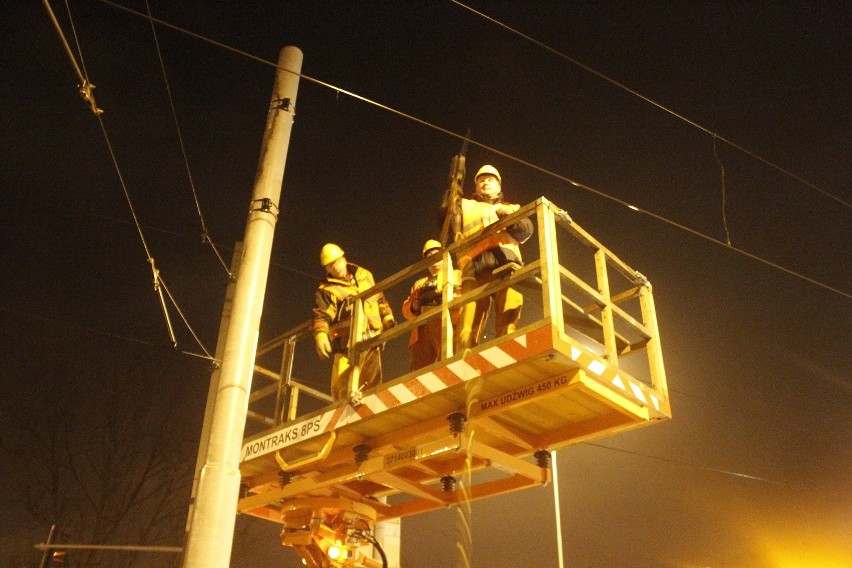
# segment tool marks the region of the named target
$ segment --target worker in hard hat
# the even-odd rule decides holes
[[[427,267],[429,274],[417,280],[402,305],[402,314],[407,319],[412,319],[441,305],[443,292],[446,285],[456,286],[459,282],[459,276],[456,271],[451,270],[449,279],[445,274],[443,268],[443,247],[439,241],[430,238],[423,246],[422,253],[423,258],[433,258],[434,262]],[[410,370],[414,371],[440,360],[442,356],[442,317],[435,316],[412,330],[409,341],[410,358]],[[454,325],[457,319],[458,310],[454,310],[451,315]]]
[[[374,278],[369,270],[347,261],[342,248],[333,243],[327,243],[321,250],[320,261],[326,272],[326,280],[320,284],[316,292],[312,329],[319,358],[328,359],[334,354],[331,384],[331,394],[335,401],[348,397],[350,366],[348,349],[352,304],[349,298],[375,285]],[[363,319],[362,340],[376,336],[383,330],[396,325],[392,311],[382,292],[363,300]],[[362,391],[380,383],[382,379],[380,347],[375,347],[362,354],[358,387]]]
[[[530,218],[524,218],[506,228],[477,241],[460,251],[457,259],[462,278],[461,293],[466,293],[508,274],[523,264],[519,245],[525,242],[533,235],[534,227]],[[497,169],[491,165],[484,165],[477,172],[474,179],[475,186],[474,193],[469,197],[462,197],[452,214],[455,241],[470,236],[491,225],[500,219],[517,211],[521,205],[505,203],[502,188],[502,179]],[[455,349],[456,353],[479,344],[490,307],[494,305],[495,319],[495,335],[499,336],[516,331],[523,303],[523,295],[512,287],[505,287],[491,295],[469,303],[462,307],[455,337]],[[444,215],[452,200],[451,196],[445,196],[442,207]]]

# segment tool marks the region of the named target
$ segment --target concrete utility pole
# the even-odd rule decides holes
[[[239,459],[245,425],[263,303],[286,158],[292,126],[302,55],[298,48],[288,46],[281,50],[264,136],[243,242],[243,250],[237,274],[230,317],[222,320],[227,328],[206,447],[206,456],[199,476],[195,501],[188,520],[188,531],[183,568],[212,568],[229,567],[240,482]]]

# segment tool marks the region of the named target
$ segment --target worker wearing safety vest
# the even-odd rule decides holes
[[[331,393],[334,400],[340,400],[347,397],[350,374],[350,362],[348,358],[348,347],[352,306],[351,297],[375,285],[372,273],[363,267],[347,262],[342,249],[336,244],[328,243],[321,250],[320,261],[326,272],[326,281],[320,284],[316,292],[312,329],[318,356],[322,359],[328,359],[334,354],[331,383]],[[363,300],[363,325],[361,339],[377,336],[382,330],[396,325],[392,311],[382,292]],[[380,347],[375,347],[362,354],[358,388],[363,391],[382,382]]]
[[[428,266],[429,275],[421,278],[416,281],[402,306],[402,314],[407,319],[412,319],[441,305],[444,288],[448,284],[457,286],[459,282],[458,271],[451,270],[451,278],[447,278],[443,270],[442,244],[438,241],[430,238],[424,245],[422,252],[424,258],[434,256],[434,263]],[[409,341],[410,358],[410,370],[414,371],[440,360],[442,356],[442,317],[435,316],[412,330]],[[453,310],[451,317],[454,325],[457,320],[458,310]]]
[[[462,277],[462,294],[491,282],[497,278],[511,274],[512,270],[523,265],[519,246],[532,236],[534,228],[530,218],[524,218],[506,228],[488,236],[459,251],[457,260]],[[517,211],[521,205],[505,203],[502,188],[502,179],[497,169],[490,165],[483,165],[474,177],[475,191],[473,195],[461,199],[455,215],[455,241],[470,236],[491,225],[500,219]],[[495,335],[499,336],[516,331],[523,303],[523,294],[510,287],[505,287],[491,295],[469,303],[462,307],[455,337],[455,353],[479,344],[490,307],[494,305],[495,317]],[[449,199],[445,198],[444,203],[449,203]]]

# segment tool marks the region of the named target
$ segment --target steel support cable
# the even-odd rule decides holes
[[[173,347],[177,347],[177,342],[163,293],[162,281],[159,270],[155,264],[155,260],[151,254],[137,215],[128,191],[108,134],[104,123],[100,115],[96,115],[100,126],[121,187],[146,256],[146,260],[150,266],[152,272],[154,289],[158,296],[167,329],[168,335]]]
[[[736,477],[744,478],[776,485],[785,485],[785,483],[767,478],[733,471],[692,464],[669,458],[628,450],[617,448],[596,443],[586,442],[584,444],[590,446],[608,450],[661,461],[684,467],[689,467],[694,469]]]
[[[318,79],[299,73],[300,79],[322,86],[351,97],[456,139],[461,142],[466,141],[470,144],[535,170],[546,175],[566,182],[574,186],[654,218],[660,221],[705,239],[815,285],[848,298],[852,298],[852,293],[845,292],[736,247],[730,246],[717,239],[662,216],[640,208],[621,199],[532,163],[526,160],[484,144],[452,131],[365,97]],[[149,18],[156,23],[257,62],[277,68],[277,64],[202,35],[147,15],[109,0],[98,0],[103,3],[144,18]],[[724,138],[719,137],[720,140],[727,142]],[[284,70],[291,73],[295,72]]]
[[[449,0],[453,3],[536,45],[569,62],[656,107],[661,110],[718,139],[732,147],[812,189],[834,200],[848,208],[852,208],[851,204],[780,166],[707,128],[646,96],[569,56],[499,21],[456,0]]]
[[[470,139],[471,144],[535,170],[543,174],[565,182],[642,214],[647,215],[659,221],[723,247],[822,288],[852,300],[852,293],[841,290],[742,249],[724,242],[718,239],[663,216],[644,209],[597,189],[542,167],[523,159],[489,146],[482,144]],[[460,134],[449,133],[459,139],[465,139]],[[436,126],[436,130],[447,132],[441,128]],[[418,123],[429,124],[418,119]]]
[[[214,358],[204,346],[193,328],[189,323],[185,315],[178,304],[162,277],[160,275],[159,280],[159,284],[161,288],[165,290],[172,304],[186,326],[188,330],[199,346],[204,352],[206,358],[213,360]],[[175,340],[174,344],[175,348],[177,344]]]
[[[202,241],[210,244],[216,256],[230,278],[233,277],[226,262],[225,262],[216,245],[211,238],[201,208],[188,159],[183,138],[176,111],[169,82],[156,31],[153,21],[150,20],[151,12],[148,1],[146,0],[146,7],[162,74],[167,95],[187,175],[190,187],[200,222],[202,233]]]
[[[724,165],[721,160],[718,154],[716,142],[717,138],[715,135],[713,138],[713,145],[714,157],[720,169],[720,175],[722,195],[722,216],[723,226],[726,237],[726,243],[729,247],[732,244],[727,222],[727,195],[725,171]]]
[[[274,261],[270,261],[270,265],[304,277],[309,280],[316,283],[321,281],[315,274],[311,274],[303,271]],[[148,232],[154,232],[186,239],[190,238],[187,234],[149,224],[144,224],[143,227]],[[126,220],[120,219],[106,215],[83,211],[82,214],[101,220],[109,221],[115,223],[128,224]],[[220,248],[227,251],[233,252],[233,247],[221,246]],[[51,204],[45,204],[45,208],[53,205]]]
[[[4,312],[41,321],[60,326],[63,326],[77,330],[110,338],[157,348],[158,344],[154,342],[124,335],[117,334],[90,327],[84,326],[78,324],[41,315],[14,309],[0,305],[0,312]],[[181,354],[211,361],[215,363],[220,363],[216,359],[207,355],[192,352],[180,349],[175,350]]]
[[[82,66],[78,64],[69,44],[49,3],[47,0],[43,0],[43,4],[58,34],[76,74],[79,81],[78,89],[81,96],[86,101],[93,113],[97,115],[104,112],[96,106],[93,89],[96,88],[88,80],[82,55],[78,41],[77,47]],[[71,17],[70,8],[66,2],[66,8],[74,35],[76,40],[76,31]]]
[[[102,117],[103,111],[96,106],[91,90],[95,87],[88,81],[82,54],[73,21],[73,17],[67,4],[68,15],[82,65],[78,65],[62,30],[47,0],[42,0],[57,31],[75,70],[81,80],[81,93],[96,117],[104,137],[108,150],[139,236],[148,262],[152,271],[154,289],[158,296],[169,336],[173,348],[177,348],[177,342],[163,293],[165,285],[155,264],[131,199]],[[205,353],[209,357],[209,352],[200,342],[188,322],[184,319],[184,323]],[[169,298],[183,319],[183,313],[169,292]]]
[[[123,192],[146,256],[146,260],[151,267],[153,279],[153,286],[159,300],[167,330],[173,348],[177,348],[178,344],[163,292],[165,288],[171,302],[196,341],[209,358],[209,352],[203,345],[184,316],[182,311],[168,289],[152,256],[125,182],[102,118],[98,115],[98,121],[100,125]]]

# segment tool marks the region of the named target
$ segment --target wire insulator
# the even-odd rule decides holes
[[[442,490],[446,492],[451,492],[456,490],[456,481],[457,481],[455,477],[451,475],[445,475],[440,480],[442,484]]]
[[[370,446],[363,444],[358,444],[352,448],[355,455],[355,461],[359,464],[367,460],[371,449]]]
[[[465,424],[467,420],[466,415],[460,412],[455,412],[447,416],[447,420],[449,421],[450,425],[450,433],[455,436],[459,435],[465,431]]]
[[[551,453],[546,450],[538,450],[534,455],[537,465],[542,468],[550,468],[551,464]]]

